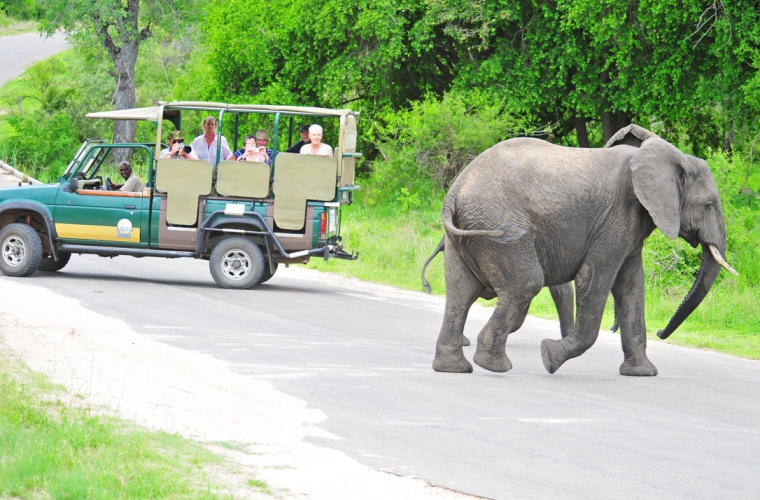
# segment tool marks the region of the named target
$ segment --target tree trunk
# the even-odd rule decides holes
[[[623,112],[618,112],[604,111],[601,116],[604,141],[605,143],[620,129],[630,124],[631,121],[629,116]]]
[[[586,123],[586,119],[575,117],[573,121],[576,131],[578,143],[578,146],[582,148],[589,148],[590,146],[588,139],[588,135]]]
[[[134,76],[139,44],[150,35],[150,24],[140,31],[138,26],[139,14],[139,0],[128,0],[125,9],[127,16],[113,23],[103,21],[99,14],[94,17],[95,28],[102,44],[108,53],[114,65],[114,77],[115,85],[114,96],[115,110],[134,108],[136,103],[135,84]],[[133,142],[136,134],[136,123],[132,121],[126,121],[116,120],[114,124],[114,143],[124,143]],[[128,159],[133,151],[132,149],[115,149],[112,153],[112,159],[117,163]],[[113,30],[109,32],[109,28],[115,28],[116,36],[112,37]]]
[[[136,104],[136,98],[134,74],[138,50],[139,42],[124,42],[114,60],[115,74],[115,80],[114,101],[116,110],[129,109],[134,108]],[[116,120],[114,124],[114,143],[128,143],[134,141],[136,133],[136,121]],[[123,161],[128,161],[133,151],[132,149],[114,149],[111,155],[117,164]]]
[[[732,158],[734,137],[734,123],[732,119],[730,122],[729,128],[727,132],[724,137],[722,147],[723,151],[727,154],[729,158]]]

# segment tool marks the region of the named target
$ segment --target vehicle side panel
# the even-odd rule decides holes
[[[107,244],[113,246],[147,247],[147,236],[141,231],[143,210],[143,201],[141,197],[127,196],[100,196],[77,192],[67,192],[62,184],[57,195],[54,214],[55,226],[59,240],[63,243]]]

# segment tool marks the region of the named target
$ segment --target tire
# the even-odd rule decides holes
[[[259,280],[259,284],[262,284],[268,281],[274,275],[278,268],[278,263],[274,263],[274,271],[270,272],[269,264],[267,260],[265,260],[264,268],[264,272],[262,274],[262,278]]]
[[[71,254],[64,252],[59,252],[59,260],[56,262],[53,257],[52,254],[44,256],[41,261],[38,270],[46,272],[55,272],[60,270],[64,268],[70,260]]]
[[[18,223],[13,223],[0,230],[0,269],[6,276],[25,277],[34,273],[38,268],[42,259],[43,251],[41,240],[36,231],[29,225]]]
[[[236,289],[247,289],[257,284],[261,281],[265,268],[263,255],[259,247],[247,238],[239,237],[228,237],[216,245],[210,255],[209,264],[211,274],[216,283],[223,288]]]

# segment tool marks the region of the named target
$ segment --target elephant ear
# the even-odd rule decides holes
[[[684,171],[684,155],[676,148],[665,140],[655,136],[644,141],[630,162],[635,193],[639,200],[649,213],[657,227],[667,236],[672,239],[677,239],[680,231],[680,211],[682,194],[681,181]]]
[[[658,137],[657,135],[635,124],[631,124],[621,129],[611,137],[604,147],[608,148],[620,145],[628,145],[638,147],[640,147],[643,142],[649,138]]]

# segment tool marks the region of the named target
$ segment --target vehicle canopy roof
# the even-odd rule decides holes
[[[193,101],[177,101],[171,102],[159,101],[158,106],[100,112],[87,113],[86,117],[96,119],[125,120],[141,120],[157,122],[162,118],[168,118],[172,111],[190,110],[197,111],[223,111],[233,113],[279,114],[287,116],[339,117],[349,115],[356,115],[360,113],[347,109],[334,109],[314,107],[234,104]]]

